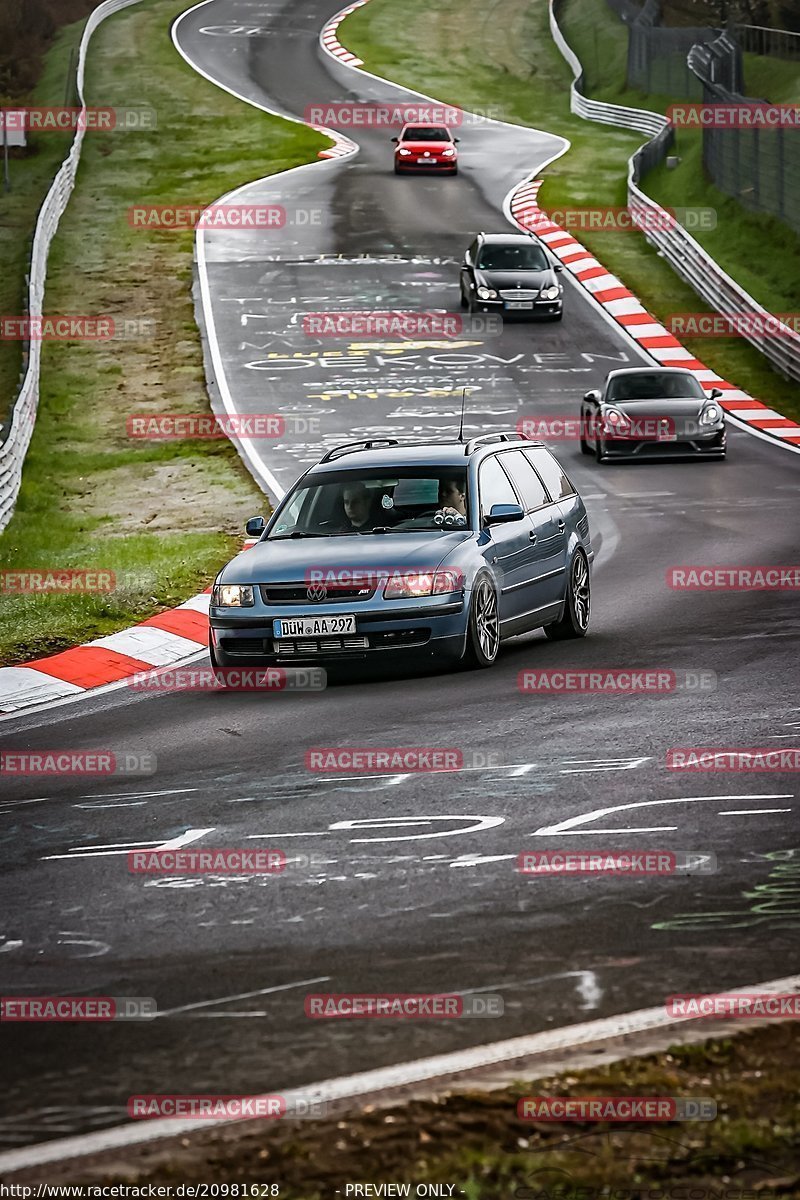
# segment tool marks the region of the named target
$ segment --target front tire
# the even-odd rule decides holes
[[[569,572],[563,614],[560,620],[544,627],[545,636],[550,640],[561,640],[586,636],[589,622],[591,605],[591,586],[588,562],[582,550],[577,550],[573,557]]]
[[[597,433],[595,447],[595,458],[598,464],[602,464],[605,460],[606,453],[604,444],[601,436]]]
[[[472,595],[467,631],[465,650],[460,663],[466,669],[491,667],[496,660],[499,650],[500,639],[497,597],[494,587],[486,575],[477,580]]]

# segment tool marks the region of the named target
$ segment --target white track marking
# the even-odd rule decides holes
[[[637,1033],[675,1028],[691,1023],[691,1019],[669,1015],[663,1005],[511,1039],[328,1080],[283,1092],[288,1110],[296,1100],[326,1103],[349,1101],[364,1103],[370,1096],[383,1095],[392,1089],[421,1084],[432,1085],[467,1072],[501,1067],[537,1055],[556,1055]],[[111,1129],[51,1141],[0,1154],[0,1170],[6,1174],[72,1159],[154,1142],[164,1138],[187,1135],[207,1127],[217,1128],[232,1123],[197,1119],[154,1119],[141,1122],[131,1122]],[[727,990],[726,994],[764,993],[778,995],[800,992],[800,974]],[[622,1045],[616,1058],[631,1056],[631,1049]],[[740,1021],[742,1029],[749,1023]]]
[[[328,982],[331,977],[325,976],[302,980],[280,985],[273,986],[242,993],[229,995],[192,1003],[157,1012],[156,1017],[165,1017],[231,1002],[285,991],[313,984]]]
[[[769,809],[754,809],[732,810],[722,810],[716,815],[749,815],[766,814],[791,812],[792,808],[771,808]]]
[[[151,848],[155,851],[178,849],[213,832],[215,827],[197,829],[191,829],[176,838],[166,841],[150,841],[146,840],[137,842],[109,844],[105,847],[81,846],[72,848],[67,853],[42,856],[41,861],[64,859],[74,860],[117,855],[126,855],[137,849]]]
[[[735,795],[681,797],[633,802],[598,809],[566,819],[553,825],[541,827],[530,836],[557,836],[574,832],[592,834],[619,834],[674,831],[678,826],[665,826],[645,828],[635,828],[577,830],[578,826],[584,825],[614,813],[655,806],[691,803],[707,801],[717,802],[732,800],[761,800],[794,799],[793,794]]]

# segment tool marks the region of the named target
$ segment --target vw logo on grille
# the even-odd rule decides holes
[[[325,600],[328,594],[326,585],[320,583],[310,585],[307,589],[307,597],[309,601],[319,602]]]

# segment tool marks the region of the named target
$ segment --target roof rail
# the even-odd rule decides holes
[[[369,450],[381,445],[391,446],[400,444],[397,439],[385,438],[372,439],[346,443],[331,449],[319,460],[319,463],[325,463],[349,453],[356,452],[359,450]]]
[[[466,444],[465,454],[468,455],[481,445],[497,441],[502,442],[508,442],[514,440],[520,440],[524,441],[528,440],[517,430],[503,430],[500,431],[482,434],[472,438]]]

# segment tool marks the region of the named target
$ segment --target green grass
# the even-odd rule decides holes
[[[543,209],[626,206],[627,161],[643,136],[580,120],[569,113],[570,70],[551,39],[546,4],[522,0],[506,0],[502,20],[481,0],[441,0],[435,7],[423,0],[373,0],[347,18],[339,30],[342,43],[364,60],[369,70],[447,102],[478,110],[490,107],[493,116],[557,133],[571,140],[571,149],[547,168],[539,198]],[[581,232],[580,240],[663,321],[672,313],[711,312],[638,232]],[[583,52],[591,81],[604,99],[640,107],[662,108],[667,102],[624,89],[624,30],[602,0],[568,0],[561,20],[580,58]],[[741,264],[728,259],[726,237],[748,264],[759,262],[756,296],[766,307],[792,312],[798,274],[791,233],[781,226],[779,252],[764,254],[761,225],[769,219],[738,212],[736,233],[729,230],[724,216],[712,253],[723,243],[722,265],[735,277]],[[800,417],[797,387],[776,374],[759,352],[739,338],[715,339],[685,337],[682,344],[722,376],[789,416]],[[702,205],[718,206],[705,190]],[[727,199],[716,193],[722,213]],[[679,187],[682,166],[674,173]]]
[[[237,185],[314,159],[328,141],[304,127],[256,112],[200,78],[176,53],[169,37],[170,22],[185,6],[184,0],[149,0],[110,19],[95,33],[90,50],[87,90],[89,104],[149,104],[157,110],[158,132],[88,132],[75,189],[51,250],[45,308],[50,313],[100,314],[155,321],[153,336],[127,341],[43,344],[41,403],[15,515],[0,540],[0,556],[6,569],[107,569],[120,575],[117,591],[92,596],[0,595],[0,660],[21,662],[118,629],[181,601],[207,584],[221,564],[241,545],[245,518],[267,508],[265,500],[228,441],[132,442],[126,435],[126,417],[133,412],[208,412],[201,348],[191,300],[193,235],[134,230],[125,215],[134,202],[209,202]]]
[[[447,1184],[467,1200],[633,1200],[651,1197],[711,1198],[800,1197],[800,1129],[796,1099],[800,1076],[800,1041],[795,1023],[789,1021],[722,1039],[540,1079],[520,1079],[512,1085],[487,1092],[456,1085],[439,1098],[357,1108],[312,1120],[250,1122],[235,1134],[210,1131],[160,1153],[128,1159],[118,1155],[113,1166],[97,1166],[92,1182],[150,1184],[260,1182],[278,1187],[281,1200],[322,1200],[345,1195],[352,1181],[409,1184],[412,1198],[419,1184]],[[551,1123],[517,1119],[517,1100],[524,1096],[616,1097],[622,1096],[703,1097],[717,1102],[717,1117],[704,1121],[603,1125],[589,1122]],[[65,1166],[55,1182],[78,1182],[80,1168]]]
[[[0,183],[0,309],[3,314],[22,314],[26,293],[25,277],[28,270],[31,244],[37,213],[59,167],[69,150],[72,135],[65,133],[29,134],[24,157],[16,157],[21,151],[12,151],[9,163],[10,192],[6,193]],[[79,21],[63,28],[58,34],[50,51],[39,83],[32,94],[25,102],[34,105],[62,105],[69,92],[69,103],[73,103],[69,82],[75,74],[70,69],[70,53],[77,50],[83,23]],[[22,343],[0,340],[0,423],[5,421],[18,388],[22,359]],[[22,102],[9,100],[0,94],[0,103],[18,107]]]

